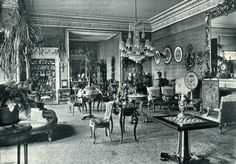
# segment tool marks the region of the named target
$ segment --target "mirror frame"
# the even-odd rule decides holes
[[[207,76],[211,76],[213,72],[212,70],[212,66],[211,49],[211,19],[214,18],[225,15],[226,16],[230,13],[234,11],[235,11],[236,7],[236,1],[234,0],[223,0],[223,2],[219,4],[211,11],[206,12],[205,25],[206,40],[206,44],[205,48],[206,48],[205,52],[206,58],[206,64],[207,66],[205,70],[204,71],[209,73],[209,75]]]

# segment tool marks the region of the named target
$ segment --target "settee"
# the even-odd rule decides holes
[[[48,135],[48,139],[49,141],[53,141],[53,131],[56,126],[57,126],[58,120],[56,113],[53,110],[44,108],[31,108],[30,118],[20,117],[20,122],[24,123],[25,122],[29,122],[31,125],[32,126],[31,135],[34,135],[43,133],[47,133]]]

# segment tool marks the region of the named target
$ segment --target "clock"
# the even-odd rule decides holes
[[[228,67],[227,63],[223,62],[220,66],[221,73],[222,72],[226,72],[228,68]]]

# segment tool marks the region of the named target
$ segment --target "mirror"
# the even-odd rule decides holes
[[[236,9],[236,0],[225,0],[211,11],[207,13],[206,18],[206,24],[205,28],[206,34],[206,53],[209,58],[208,62],[210,74],[214,77],[225,78],[236,78]]]

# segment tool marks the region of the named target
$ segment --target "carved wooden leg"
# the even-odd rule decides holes
[[[111,132],[111,131],[109,127],[108,126],[108,130],[109,134],[108,132],[110,140],[112,143]]]
[[[100,100],[98,100],[97,105],[97,111],[99,112]]]
[[[111,126],[110,130],[111,128],[111,134],[113,131],[113,119],[111,114],[110,121],[110,128]]]
[[[17,164],[20,164],[20,144],[18,144],[17,147]]]
[[[26,142],[24,145],[24,158],[25,164],[28,164],[28,144]]]
[[[85,101],[84,104],[84,105],[86,113],[87,113],[87,105]]]
[[[93,101],[92,104],[92,109],[95,110],[94,104],[95,106],[95,101]]]
[[[123,116],[123,112],[121,110],[119,116],[120,118],[119,119],[121,132],[121,141],[120,141],[122,145],[123,139],[123,130],[124,132],[123,128],[123,124],[122,120],[123,118],[122,119]]]
[[[90,129],[91,133],[90,138],[93,138],[93,130],[91,126]]]
[[[85,113],[84,104],[84,103],[81,104],[82,111],[83,115]]]
[[[72,113],[71,104],[69,101],[69,109],[70,113]]]
[[[135,141],[139,141],[137,139],[136,133],[136,129],[138,124],[138,117],[137,114],[134,115],[135,119],[134,132]]]
[[[219,133],[222,134],[222,124],[220,122],[219,127]]]
[[[94,140],[93,144],[95,144],[96,139],[96,135],[95,132],[96,128],[93,128]]]
[[[189,140],[188,135],[188,131],[179,131],[178,134],[178,151],[176,155],[178,157],[179,161],[181,164],[183,163],[187,163],[189,162],[191,158],[190,151]]]
[[[125,115],[123,115],[123,122],[122,120],[123,126],[122,124],[123,128],[123,132],[125,133]]]
[[[107,128],[105,126],[105,134],[108,138]]]
[[[53,133],[51,128],[48,132],[48,141],[52,142],[50,141],[54,140],[52,138],[52,133]]]

